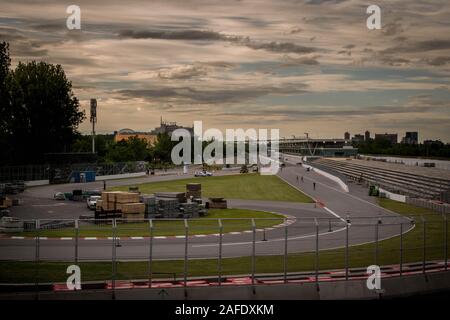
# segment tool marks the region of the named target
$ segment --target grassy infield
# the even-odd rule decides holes
[[[405,235],[403,245],[404,249],[403,262],[414,262],[422,260],[423,251],[422,247],[423,239],[421,216],[426,217],[426,260],[442,259],[444,255],[444,225],[440,215],[428,210],[380,198],[380,205],[395,212],[415,218],[416,227]],[[34,282],[34,263],[26,262],[5,262],[0,262],[0,282]],[[374,243],[350,247],[349,252],[349,267],[365,267],[374,263],[375,249]],[[400,255],[400,236],[379,242],[378,250],[378,264],[394,264],[399,263]],[[109,280],[111,276],[111,263],[103,262],[80,262],[83,281],[100,280]],[[55,262],[41,262],[39,270],[40,282],[65,281],[66,277],[65,269],[71,263]],[[148,262],[119,262],[117,266],[117,279],[144,279],[148,277],[147,272]],[[335,269],[344,267],[344,249],[339,249],[320,251],[319,262],[319,269]],[[289,254],[287,270],[290,272],[307,271],[314,269],[315,253]],[[222,266],[223,274],[246,274],[251,272],[251,258],[246,256],[241,258],[228,258],[222,260]],[[283,271],[283,255],[275,256],[261,256],[256,258],[256,273],[277,273]],[[190,260],[188,267],[190,276],[212,275],[217,274],[217,259],[202,259],[200,260]],[[156,277],[168,277],[167,273],[174,273],[181,277],[183,270],[183,261],[157,261],[152,265]],[[287,202],[295,190],[287,192],[277,193]],[[205,179],[202,183],[206,195],[218,195],[212,193],[207,188],[209,181]],[[172,183],[182,185],[186,182],[179,181],[175,182],[164,182],[169,189]],[[151,192],[153,186],[149,186],[148,190],[142,187],[140,191]],[[242,197],[243,193],[234,193],[234,198]],[[257,194],[253,194],[248,197],[257,197]],[[246,175],[240,178],[249,179]],[[217,177],[216,179],[224,179],[225,177]],[[274,176],[270,179],[279,179]],[[286,186],[280,180],[280,184]],[[230,190],[231,194],[236,190]],[[301,197],[305,196],[297,192]]]

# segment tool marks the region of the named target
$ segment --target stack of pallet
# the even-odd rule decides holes
[[[140,203],[139,194],[137,193],[118,191],[112,191],[110,192],[102,192],[102,199],[97,201],[97,208],[99,208],[101,212],[107,212],[115,213],[122,212],[122,218],[127,220],[129,219],[144,218],[145,210],[145,203]],[[98,203],[100,200],[100,204]]]
[[[175,198],[157,198],[157,209],[158,207],[157,213],[161,215],[162,217],[167,218],[175,218],[179,216],[180,214],[179,205],[180,207],[180,202]]]
[[[186,184],[186,196],[188,199],[192,197],[194,199],[200,199],[201,197],[201,184],[199,183],[190,183]]]
[[[210,202],[209,203],[209,208],[214,209],[226,209],[227,207],[227,201],[223,198],[209,198]]]
[[[148,218],[154,218],[157,212],[156,205],[156,197],[153,195],[145,194],[140,196],[140,202],[144,203],[145,207],[145,217]]]
[[[186,194],[183,192],[156,192],[155,194],[156,198],[175,199],[180,203],[186,202]]]
[[[199,204],[195,202],[190,202],[192,203],[184,203],[180,205],[182,214],[183,212],[184,218],[198,217],[200,208]]]
[[[145,215],[145,204],[143,203],[138,202],[136,203],[129,203],[121,204],[121,206],[122,218],[127,222],[138,219],[144,219]]]
[[[13,200],[7,197],[1,197],[0,200],[0,209],[5,209],[11,207],[13,204]]]

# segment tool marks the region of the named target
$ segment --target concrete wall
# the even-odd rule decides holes
[[[386,190],[381,188],[379,188],[379,192],[382,193],[384,193],[386,196],[386,198],[396,201],[404,203],[406,203],[407,199],[408,198],[404,195],[397,194]]]
[[[185,294],[184,288],[165,288],[163,294],[161,288],[147,289],[118,289],[115,293],[115,299],[180,300],[263,300],[269,299],[274,300],[323,300],[346,299],[373,299],[402,297],[450,290],[450,270],[431,273],[381,278],[381,292],[367,289],[366,279],[331,281],[319,282],[318,286],[315,282],[265,285],[256,285],[253,290],[253,286],[245,285],[239,286],[235,285],[231,286],[188,287]],[[43,300],[50,299],[112,299],[112,290],[84,290],[76,292],[41,292],[39,298]],[[34,293],[24,293],[22,294],[0,294],[0,299],[34,299]]]
[[[138,172],[136,173],[132,173],[120,174],[112,175],[96,176],[96,181],[110,180],[128,178],[141,177],[146,176],[146,172]]]
[[[37,186],[47,185],[49,184],[49,180],[33,180],[31,181],[26,181],[24,182],[26,187],[30,187]]]

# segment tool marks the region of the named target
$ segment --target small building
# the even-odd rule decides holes
[[[137,138],[145,140],[148,144],[149,145],[154,145],[157,139],[157,135],[154,134],[150,132],[138,132],[128,128],[124,129],[122,129],[115,133],[114,136],[114,141],[117,142],[130,139],[132,137],[137,137]]]

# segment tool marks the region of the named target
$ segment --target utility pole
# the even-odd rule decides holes
[[[95,99],[90,99],[90,121],[92,124],[92,153],[95,153],[95,124],[97,121],[96,108],[97,110],[97,100]]]

